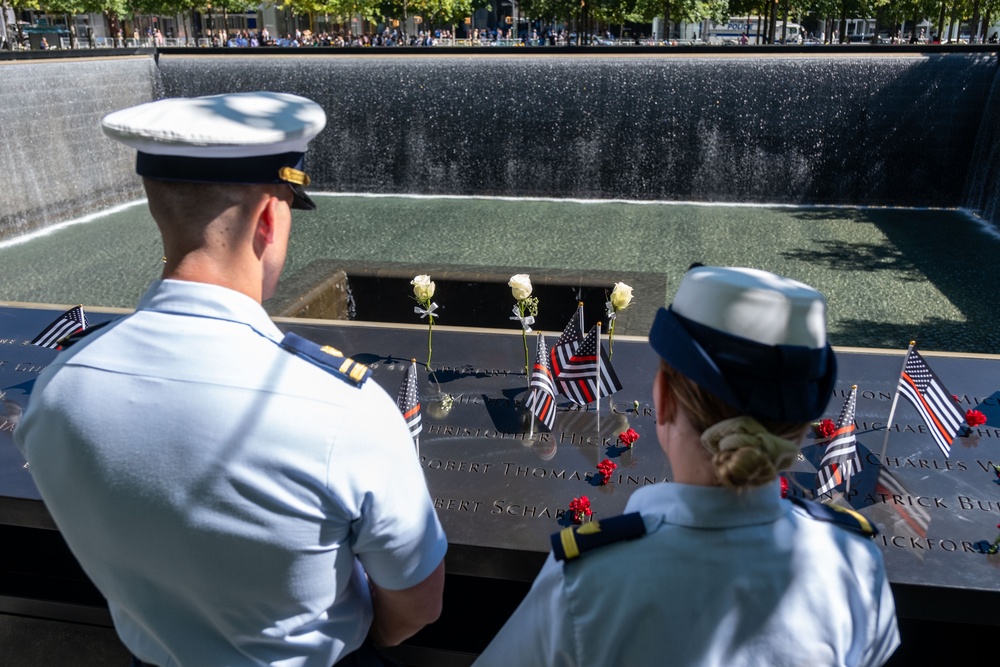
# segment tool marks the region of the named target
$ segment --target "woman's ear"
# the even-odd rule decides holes
[[[671,387],[666,375],[661,368],[659,368],[653,382],[653,399],[654,403],[656,424],[661,425],[673,421],[676,407],[676,403],[672,393]]]

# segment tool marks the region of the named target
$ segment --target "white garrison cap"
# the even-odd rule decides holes
[[[731,405],[752,416],[788,422],[808,421],[821,415],[829,399],[836,376],[836,359],[826,337],[826,303],[822,293],[800,282],[757,269],[699,266],[686,272],[670,307],[659,309],[650,332],[650,344],[658,354],[679,372]]]
[[[136,173],[155,180],[199,182],[246,183],[287,183],[295,194],[294,207],[312,209],[316,206],[301,187],[309,184],[309,178],[302,170],[303,159],[309,143],[326,125],[326,115],[320,104],[296,95],[271,92],[251,92],[226,94],[193,98],[169,98],[143,104],[111,113],[102,120],[102,127],[106,135],[138,150]]]

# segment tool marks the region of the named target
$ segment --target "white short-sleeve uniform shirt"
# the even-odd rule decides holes
[[[45,502],[83,568],[107,598],[120,637],[138,658],[165,667],[248,665],[327,667],[362,643],[373,617],[366,575],[383,587],[397,590],[416,585],[432,573],[444,556],[447,543],[430,501],[411,437],[393,400],[371,379],[359,387],[279,347],[282,335],[257,302],[228,288],[166,279],[153,284],[133,313],[60,353],[36,382],[27,411],[15,435]]]
[[[814,519],[781,498],[777,484],[737,492],[716,488],[668,483],[644,487],[631,495],[626,512],[641,512],[648,531],[644,537],[599,547],[568,563],[557,562],[550,556],[526,598],[475,664],[482,667],[525,665],[569,666],[666,665],[682,667],[825,667],[881,665],[899,644],[894,605],[879,549],[870,539],[832,524]]]

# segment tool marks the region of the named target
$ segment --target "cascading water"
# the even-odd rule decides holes
[[[964,204],[966,208],[979,213],[982,218],[996,226],[1000,224],[1000,82],[995,79],[988,98],[985,104],[974,150],[971,155],[966,197]]]
[[[315,189],[341,192],[459,194],[799,204],[959,207],[967,204],[996,218],[999,115],[983,111],[998,67],[995,53],[795,55],[508,56],[440,56],[269,55],[262,51],[237,57],[178,53],[122,58],[0,63],[0,240],[142,196],[130,151],[102,136],[98,122],[104,113],[163,95],[194,95],[263,88],[304,94],[322,102],[331,120],[308,158]]]
[[[890,57],[867,54],[863,57],[794,56],[638,57],[492,57],[346,58],[328,57],[264,58],[160,56],[159,68],[166,95],[199,95],[264,86],[314,97],[325,107],[331,119],[310,157],[310,171],[319,187],[336,191],[825,204],[959,206],[981,112],[996,69],[995,57],[978,54]]]
[[[128,150],[105,137],[100,128],[100,118],[110,111],[153,99],[156,70],[152,57],[54,61],[0,62],[0,240],[143,196],[134,172],[134,157]]]

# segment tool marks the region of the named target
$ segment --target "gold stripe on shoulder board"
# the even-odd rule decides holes
[[[571,526],[560,531],[560,540],[562,545],[566,560],[571,560],[578,557],[580,554],[575,537],[575,532]]]
[[[355,362],[354,366],[351,370],[349,374],[351,378],[357,382],[361,382],[364,378],[369,369],[365,365]]]
[[[320,350],[325,353],[338,357],[344,357],[343,353],[338,349],[334,347],[328,345],[320,346]]]
[[[829,504],[827,506],[838,512],[845,514],[852,517],[857,520],[863,530],[867,533],[874,533],[875,531],[874,527],[864,515],[854,510],[835,505]]]

